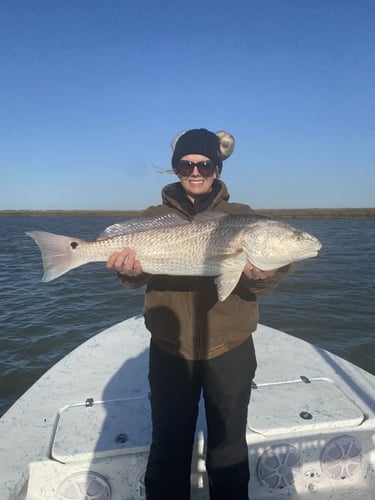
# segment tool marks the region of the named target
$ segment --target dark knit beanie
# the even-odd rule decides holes
[[[172,158],[172,165],[175,170],[178,163],[183,156],[191,154],[198,154],[206,156],[213,162],[216,167],[217,165],[220,173],[222,169],[222,161],[220,151],[220,139],[216,134],[205,129],[201,128],[202,129],[192,129],[180,135],[174,147],[174,150]]]

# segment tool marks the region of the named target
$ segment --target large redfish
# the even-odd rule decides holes
[[[144,272],[153,274],[197,276],[215,276],[219,301],[225,300],[237,284],[247,260],[261,270],[273,270],[291,263],[316,256],[322,245],[316,237],[308,233],[298,230],[283,222],[272,220],[253,214],[219,214],[212,212],[208,214],[199,215],[192,221],[188,221],[175,214],[171,214],[149,218],[138,218],[108,227],[102,234],[106,239],[90,242],[76,238],[38,231],[33,231],[26,233],[35,240],[41,251],[44,269],[43,281],[50,281],[74,268],[90,262],[106,261],[111,254],[126,247],[134,249]]]

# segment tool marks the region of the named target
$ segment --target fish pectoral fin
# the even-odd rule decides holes
[[[240,278],[242,273],[242,269],[234,271],[229,271],[222,274],[215,278],[215,283],[217,287],[218,298],[221,302],[225,300],[235,288]]]

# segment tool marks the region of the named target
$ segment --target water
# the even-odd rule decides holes
[[[90,239],[94,239],[102,229],[121,219],[113,217],[59,217],[0,217],[0,415],[4,413],[15,400],[53,364],[85,340],[115,323],[141,312],[143,301],[143,289],[131,290],[122,287],[114,273],[106,269],[103,263],[85,265],[48,284],[41,283],[42,268],[39,250],[31,239],[24,235],[24,231],[38,229]],[[333,352],[375,374],[375,315],[374,311],[375,287],[375,221],[354,219],[296,219],[289,222],[318,236],[324,245],[319,257],[300,263],[297,271],[283,282],[273,294],[260,300],[261,322],[285,331]]]

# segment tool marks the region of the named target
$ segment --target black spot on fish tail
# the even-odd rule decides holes
[[[77,242],[73,241],[70,245],[71,245],[72,249],[76,249],[77,248],[79,244]]]

